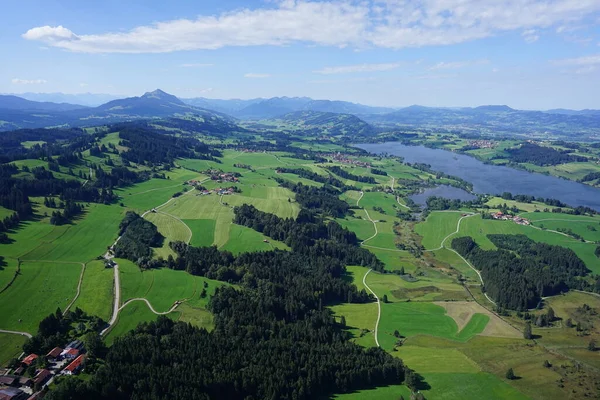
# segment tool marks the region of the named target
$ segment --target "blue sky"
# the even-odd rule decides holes
[[[281,0],[248,1],[226,0],[118,0],[89,1],[73,0],[3,0],[0,16],[0,50],[4,56],[0,68],[0,93],[46,92],[80,93],[84,92],[136,95],[158,88],[182,97],[241,98],[284,96],[308,96],[321,99],[338,99],[374,105],[399,106],[418,104],[433,106],[471,106],[485,104],[504,104],[523,109],[576,108],[600,108],[600,1],[596,0]]]

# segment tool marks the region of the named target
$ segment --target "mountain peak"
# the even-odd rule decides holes
[[[506,105],[483,105],[475,108],[475,110],[483,111],[496,112],[505,112],[516,111],[510,107]]]
[[[160,99],[172,97],[176,97],[174,96],[169,94],[160,89],[157,89],[151,92],[147,92],[141,97],[144,98],[155,98]]]

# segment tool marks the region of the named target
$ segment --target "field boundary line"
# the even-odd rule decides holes
[[[372,289],[367,285],[366,280],[367,275],[373,270],[369,269],[365,274],[363,277],[363,284],[368,290],[370,292],[375,296],[377,302],[378,308],[378,314],[377,321],[376,321],[374,334],[375,340],[377,347],[381,347],[378,340],[378,326],[380,321],[381,313],[381,306],[380,301],[378,297]]]

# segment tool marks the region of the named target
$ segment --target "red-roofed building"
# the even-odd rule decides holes
[[[36,374],[33,381],[34,381],[34,385],[37,385],[42,384],[52,375],[50,371],[47,369],[42,369]]]
[[[59,359],[63,349],[59,347],[54,347],[46,356],[46,358],[52,361],[58,360]]]
[[[23,364],[26,366],[30,366],[38,357],[38,355],[34,354],[30,354],[22,360],[22,364]]]
[[[74,375],[78,373],[79,371],[83,366],[83,362],[85,358],[85,356],[83,355],[79,355],[76,359],[63,369],[63,373],[67,375]]]
[[[69,348],[64,350],[63,350],[60,355],[61,357],[66,359],[68,360],[72,360],[78,357],[81,351],[75,348]]]

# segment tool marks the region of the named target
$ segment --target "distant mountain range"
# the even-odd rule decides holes
[[[386,114],[361,116],[367,122],[381,127],[394,128],[417,128],[440,129],[465,133],[510,135],[545,134],[555,136],[563,136],[577,138],[587,138],[600,135],[600,111],[592,110],[577,111],[565,110],[559,113],[513,109],[505,105],[489,105],[472,108],[439,108],[419,106],[415,105],[397,110]]]
[[[103,104],[107,102],[121,98],[122,96],[107,94],[84,93],[76,94],[52,93],[33,93],[29,92],[27,93],[16,94],[12,93],[11,94],[31,101],[42,102],[65,103],[76,104],[91,107],[95,107]]]
[[[316,100],[306,97],[276,97],[268,99],[259,99],[241,100],[237,99],[229,100],[216,100],[204,98],[184,99],[182,100],[188,104],[198,106],[223,112],[240,119],[247,119],[254,120],[269,119],[291,113],[301,111],[331,112],[332,113],[361,115],[372,114],[380,114],[394,111],[394,108],[374,107],[344,101]]]
[[[50,103],[33,102],[12,96],[0,96],[0,130],[10,130],[22,128],[33,128],[57,126],[78,126],[95,125],[140,119],[146,119],[188,115],[208,121],[217,120],[227,121],[232,127],[236,126],[233,118],[228,115],[205,109],[191,106],[184,103],[176,97],[159,90],[155,90],[138,97],[134,97],[110,101],[98,107],[89,107]]]
[[[221,132],[229,126],[233,130],[237,128],[236,118],[250,121],[275,120],[283,121],[289,125],[317,132],[316,127],[321,126],[320,132],[367,135],[384,130],[413,129],[430,129],[468,133],[488,133],[506,135],[548,134],[554,136],[581,138],[599,137],[600,133],[600,110],[573,110],[559,109],[544,111],[517,110],[505,105],[487,105],[471,108],[448,108],[426,107],[416,105],[398,109],[368,106],[344,101],[316,100],[306,97],[277,97],[269,99],[223,100],[202,98],[180,99],[161,90],[156,90],[137,97],[111,100],[95,107],[88,107],[72,103],[38,102],[11,95],[0,96],[0,130],[57,126],[84,126],[140,119],[192,116],[195,121],[202,121],[205,129],[209,129],[211,123],[218,125]],[[46,95],[62,99],[58,94]]]
[[[12,95],[0,95],[0,109],[30,111],[69,111],[86,108],[87,107],[74,104],[64,103],[42,102],[31,101]]]

